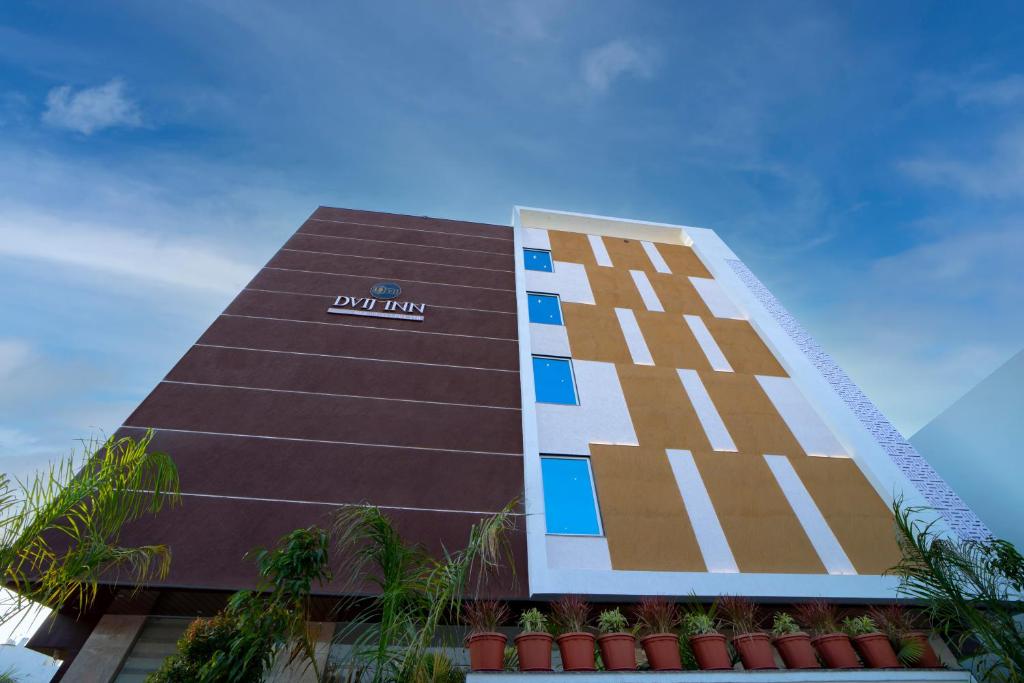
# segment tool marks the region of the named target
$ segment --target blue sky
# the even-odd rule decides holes
[[[74,439],[114,429],[291,232],[319,204],[507,223],[514,203],[715,228],[909,436],[1024,345],[1024,275],[1024,6],[998,3],[764,3],[452,2],[448,3],[92,2],[3,3],[0,16],[0,470],[20,472],[75,445]]]

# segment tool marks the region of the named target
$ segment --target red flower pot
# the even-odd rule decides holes
[[[563,671],[596,671],[594,651],[595,638],[591,633],[577,632],[570,632],[559,636],[555,639],[558,645],[561,655]]]
[[[689,637],[689,642],[698,664],[702,670],[724,670],[733,669],[732,664],[728,651],[725,636],[720,634],[703,634]]]
[[[929,642],[929,637],[927,632],[923,631],[911,631],[905,634],[906,638],[918,642],[922,647],[922,655],[913,666],[921,668],[941,668],[943,665]]]
[[[870,668],[901,668],[900,664],[889,640],[885,634],[878,632],[854,636],[853,640],[862,658]]]
[[[467,645],[470,652],[470,665],[472,671],[502,671],[504,667],[504,649],[508,638],[503,634],[495,632],[472,633],[467,639]]]
[[[845,669],[862,668],[848,636],[843,633],[832,633],[814,637],[811,641],[824,661],[826,668],[839,669]]]
[[[741,659],[744,669],[749,670],[778,669],[769,637],[766,633],[749,633],[735,636],[732,642]]]
[[[629,671],[637,669],[635,642],[633,635],[628,633],[614,633],[612,634],[605,634],[597,637],[597,642],[605,669],[609,671]]]
[[[814,650],[809,635],[803,632],[776,637],[773,642],[783,660],[787,669],[813,669],[821,667]]]
[[[552,647],[554,639],[550,634],[541,632],[520,633],[514,640],[518,655],[520,671],[552,671]]]
[[[640,641],[652,670],[659,671],[673,671],[682,670],[682,665],[678,637],[671,633],[658,633],[643,637]]]

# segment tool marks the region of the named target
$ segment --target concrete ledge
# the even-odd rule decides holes
[[[969,671],[957,670],[926,669],[875,670],[871,669],[851,670],[821,670],[729,671],[633,672],[613,672],[471,673],[467,675],[467,683],[775,683],[967,683],[975,681]]]

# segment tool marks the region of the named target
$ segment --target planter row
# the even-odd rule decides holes
[[[746,670],[777,669],[772,647],[773,643],[788,670],[820,668],[819,655],[826,668],[837,669],[863,668],[864,664],[871,668],[902,668],[887,637],[879,632],[851,638],[841,632],[812,637],[805,633],[791,634],[772,639],[765,632],[735,636],[732,642]],[[546,633],[523,633],[515,637],[521,671],[551,671],[552,642],[557,642],[565,671],[595,671],[595,639],[606,671],[624,671],[637,669],[635,637],[628,633],[607,634],[596,637],[589,633],[565,633],[556,638]],[[503,671],[504,651],[508,638],[502,633],[475,633],[467,639],[473,671]],[[640,641],[652,670],[664,671],[683,670],[677,635],[670,633],[644,636]],[[689,643],[701,670],[727,670],[733,667],[724,636],[716,633],[689,637]],[[941,663],[930,646],[925,632],[916,632],[910,635],[922,645],[923,654],[918,667],[940,667]]]

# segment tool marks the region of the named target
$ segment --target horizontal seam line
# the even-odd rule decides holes
[[[390,401],[473,408],[520,411],[520,408],[501,406],[472,404],[438,401],[346,394],[313,391],[244,386],[212,383],[163,379],[160,383],[233,389],[249,391],[261,391],[316,396],[322,396],[368,400]]]
[[[309,293],[299,292],[291,292],[279,290],[274,290],[252,287],[246,287],[241,291],[253,291],[287,295],[305,296],[309,297],[328,298],[336,295]],[[516,315],[516,311],[499,311],[488,309],[481,309],[440,305],[427,302],[426,305],[431,307],[444,309],[469,311],[510,315]]]
[[[193,492],[180,492],[180,496],[249,501],[284,503],[307,505],[317,505],[334,507],[375,508],[394,510],[449,513],[456,514],[491,515],[499,514],[499,511],[456,510],[452,509],[415,507],[411,506],[379,505],[364,503],[350,503],[272,498],[253,496],[241,496],[222,494],[213,494]],[[153,493],[153,490],[139,489],[133,490],[144,493]],[[512,516],[521,516],[525,513],[511,512]]]
[[[406,259],[401,259],[382,257],[368,256],[311,250],[282,247],[279,251],[289,251],[294,252],[327,255],[349,258],[355,258],[379,261],[393,261],[403,263],[422,265],[431,265],[440,267],[478,270],[490,272],[514,273],[514,270],[508,270],[470,266],[417,261]]]
[[[320,274],[333,275],[349,277],[360,277],[370,279],[396,279],[408,282],[438,286],[445,286],[488,290],[492,291],[515,292],[515,289],[499,288],[449,283],[424,281],[414,280],[406,278],[400,278],[390,275],[365,275],[359,274],[289,268],[266,265],[263,269]]]
[[[287,437],[219,432],[214,431],[156,427],[157,426],[141,426],[124,424],[121,429],[143,430],[152,429],[156,432],[165,431],[165,432],[184,433],[245,438],[302,442],[371,447],[439,452],[451,452],[481,455],[491,455],[513,457],[523,457],[520,452],[505,452],[470,450],[439,447],[414,446],[391,444],[355,442],[325,439],[314,439],[298,437]]]
[[[465,235],[458,233],[403,227],[374,224],[352,221],[346,221],[334,219],[310,218],[306,221],[328,222],[340,224],[359,225],[370,227],[376,227],[399,230],[422,232],[434,234],[441,234],[459,237],[463,237],[485,239],[489,239],[512,242],[514,238],[510,238],[494,236]],[[508,227],[506,226],[495,226],[498,227]],[[511,226],[507,229],[511,230]]]
[[[475,253],[495,255],[512,258],[513,254],[461,248],[444,246],[397,242],[384,240],[336,235],[329,235],[307,232],[300,229],[292,236],[309,236],[332,239],[340,239],[371,242],[385,244],[417,247],[450,250]]]
[[[256,352],[291,354],[296,355],[376,362],[404,364],[463,369],[477,371],[487,371],[513,373],[519,373],[516,369],[485,368],[474,366],[464,366],[449,364],[434,363],[350,356],[337,354],[327,354],[271,349],[262,349],[251,347],[246,347],[201,343],[197,342],[192,346]]]
[[[313,324],[330,326],[335,327],[353,327],[362,329],[390,331],[415,334],[423,334],[481,339],[510,342],[517,342],[518,338],[502,338],[438,332],[381,327],[367,327],[363,325],[358,325],[343,323],[331,323],[319,321],[312,321],[285,319],[267,316],[258,316],[238,314],[222,313],[220,317],[231,317],[272,320],[284,322],[303,324]]]

